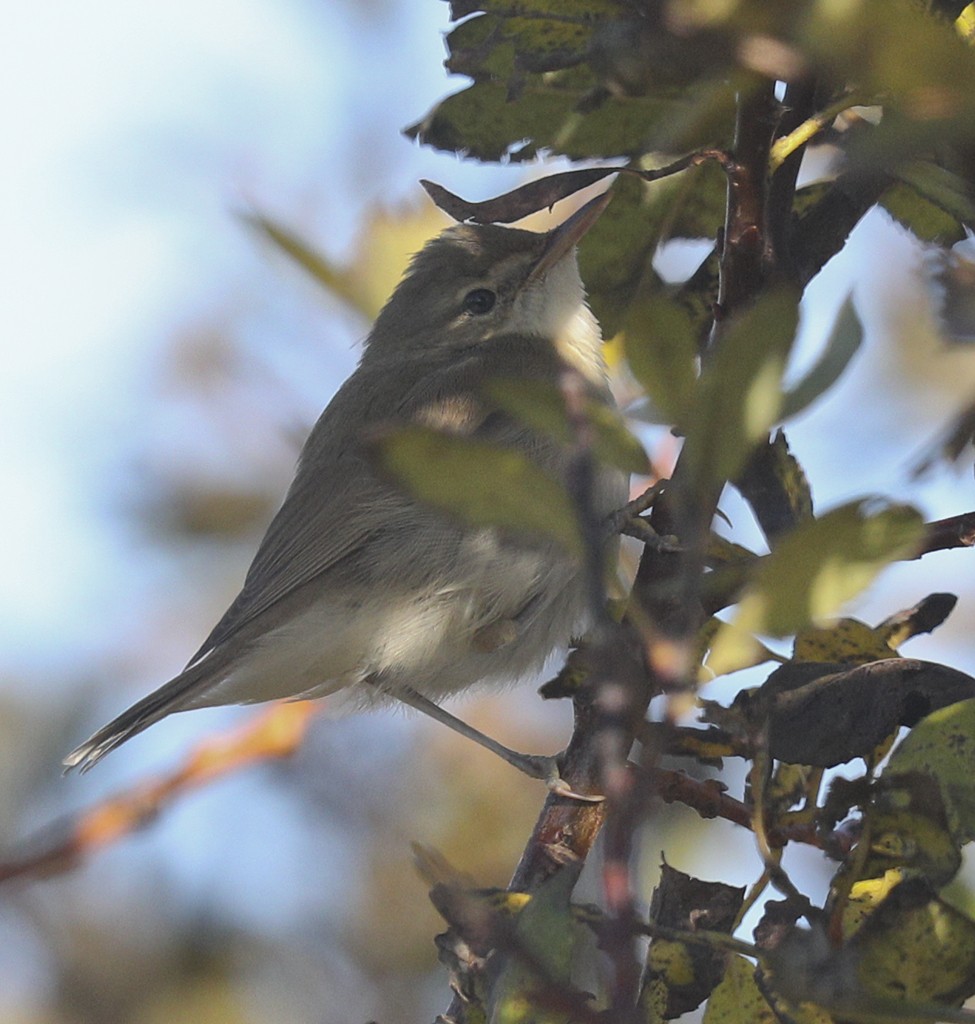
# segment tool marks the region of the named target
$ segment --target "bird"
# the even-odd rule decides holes
[[[302,449],[293,482],[262,539],[239,594],[182,672],[111,720],[64,759],[65,770],[88,769],[121,744],[174,712],[214,706],[330,696],[342,706],[357,710],[400,701],[454,728],[555,790],[576,796],[559,777],[557,759],[514,752],[446,711],[438,702],[475,685],[501,685],[538,672],[554,649],[584,632],[593,614],[583,567],[552,539],[462,523],[416,500],[377,470],[369,445],[379,429],[418,423],[515,450],[564,483],[573,453],[569,445],[522,423],[490,401],[484,386],[503,377],[557,384],[568,371],[581,381],[589,399],[615,409],[602,354],[600,328],[587,303],[575,246],[609,202],[604,192],[549,232],[536,232],[494,224],[455,224],[425,244],[412,261],[369,332],[357,366],[322,413]],[[607,518],[625,503],[629,481],[622,470],[599,463],[592,488],[592,514]]]

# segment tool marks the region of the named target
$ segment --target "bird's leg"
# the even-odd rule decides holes
[[[608,533],[612,536],[621,534],[635,538],[660,551],[676,551],[680,548],[674,538],[660,535],[654,530],[647,519],[643,518],[642,513],[653,507],[657,499],[666,490],[667,480],[659,480],[640,495],[606,517],[605,521]]]
[[[529,755],[512,750],[471,726],[409,687],[397,685],[393,694],[397,699],[494,753],[515,768],[532,778],[544,781],[552,792],[565,797],[587,802],[601,802],[604,796],[579,794],[572,790],[560,776],[558,760],[556,756]]]
[[[609,534],[612,536],[624,531],[631,521],[640,517],[642,513],[652,508],[658,498],[664,491],[669,481],[665,480],[659,480],[637,497],[631,500],[621,508],[609,514],[605,520]]]

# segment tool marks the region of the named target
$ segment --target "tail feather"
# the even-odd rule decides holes
[[[78,768],[83,773],[88,771],[109,752],[166,716],[189,706],[188,696],[209,672],[202,670],[202,663],[198,662],[129,708],[95,733],[86,741],[65,757],[63,763],[66,772]]]

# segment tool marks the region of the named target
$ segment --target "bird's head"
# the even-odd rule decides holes
[[[399,356],[408,351],[458,353],[491,344],[493,338],[518,336],[548,339],[564,358],[585,370],[600,367],[598,326],[585,304],[585,295],[575,256],[575,245],[606,207],[609,198],[603,194],[582,207],[552,231],[541,233],[492,225],[458,225],[447,229],[415,255],[407,272],[382,311],[367,342],[367,353]]]

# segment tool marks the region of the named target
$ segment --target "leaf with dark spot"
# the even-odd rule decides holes
[[[689,931],[702,930],[731,933],[743,901],[744,889],[721,883],[697,879],[664,863],[660,881],[653,894],[650,910],[650,922],[673,929]],[[723,975],[725,955],[704,946],[654,938],[649,947],[641,1003],[650,998],[652,988],[666,992],[666,1018],[671,1019],[696,1008],[708,997]]]
[[[912,726],[935,709],[943,708],[975,696],[975,679],[965,673],[931,662],[900,658],[873,662],[850,669],[830,663],[789,663],[774,671],[764,686],[748,697],[752,716],[767,716],[769,753],[775,758],[792,763],[831,767],[869,754],[901,726]]]
[[[779,430],[767,443],[757,445],[734,483],[751,507],[767,539],[771,541],[787,531],[812,518],[813,504],[811,490],[802,467],[791,451],[783,431]]]

